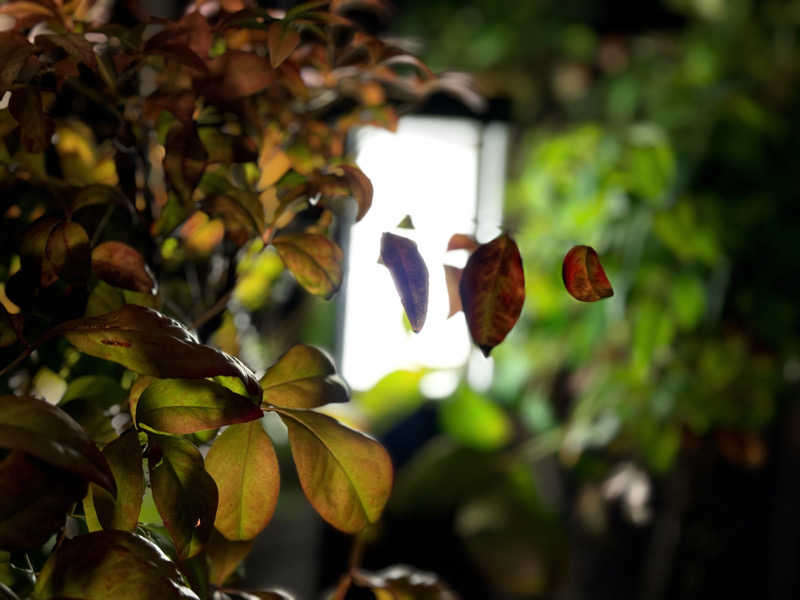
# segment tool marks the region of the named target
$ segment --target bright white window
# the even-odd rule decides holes
[[[438,374],[422,389],[432,396],[447,395],[458,382],[458,372],[470,359],[471,347],[463,312],[447,319],[449,307],[443,264],[464,266],[466,253],[446,253],[447,244],[452,233],[477,233],[478,241],[485,242],[499,234],[507,134],[504,125],[485,125],[473,120],[436,117],[403,117],[395,134],[376,128],[363,128],[356,136],[357,163],[372,181],[374,188],[373,206],[363,220],[350,229],[344,300],[344,326],[342,336],[342,374],[355,390],[367,389],[388,373],[400,369],[433,368]],[[426,322],[421,332],[415,335],[404,327],[402,306],[388,270],[378,263],[381,234],[386,231],[409,237],[416,242],[429,271],[429,303]],[[490,363],[474,367],[475,357],[469,361],[471,374],[491,377]],[[414,229],[397,229],[406,214],[412,218]]]

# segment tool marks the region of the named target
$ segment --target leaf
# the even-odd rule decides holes
[[[179,434],[184,434],[216,428],[228,424],[245,422],[260,418],[263,414],[260,408],[248,398],[235,393],[218,383],[206,380],[162,379],[150,384],[141,395],[138,402],[136,412],[137,423],[155,431]]]
[[[148,456],[151,486],[155,503],[181,560],[189,558],[199,553],[211,534],[218,501],[218,492],[215,482],[205,470],[202,456],[192,443],[184,439],[149,435],[151,446]]]
[[[119,310],[95,317],[86,317],[66,322],[56,328],[55,333],[63,335],[81,352],[118,363],[138,373],[166,378],[202,378],[220,375],[239,377],[244,383],[249,394],[260,396],[261,390],[253,373],[237,359],[225,353],[199,343],[196,336],[176,321],[152,309],[136,305],[127,304]]]
[[[423,327],[426,317],[428,302],[428,271],[415,243],[409,239],[387,232],[382,235],[380,257],[383,263],[389,270],[412,328],[414,332],[419,332]]]
[[[463,269],[449,265],[444,265],[446,285],[447,287],[449,303],[449,310],[448,319],[463,309],[462,305],[459,288],[461,279],[463,273]]]
[[[372,589],[377,600],[456,600],[457,596],[450,590],[448,586],[433,573],[422,571],[406,565],[395,565],[376,572],[370,572],[360,568],[355,568],[350,571],[355,585]]]
[[[142,462],[142,455],[137,432],[131,429],[105,447],[103,453],[112,471],[116,483],[117,493],[115,499],[108,492],[94,484],[90,484],[89,491],[98,520],[103,529],[134,531],[137,527],[145,486]]]
[[[259,179],[257,185],[258,190],[265,190],[274,184],[283,177],[291,167],[291,162],[289,157],[283,150],[280,144],[281,140],[281,136],[267,133],[264,137],[258,156]]]
[[[276,21],[269,26],[267,33],[267,38],[269,50],[271,66],[276,68],[291,55],[300,42],[300,34],[295,30],[280,22]]]
[[[215,481],[219,492],[219,500],[214,526],[217,531],[230,541],[245,541],[255,538],[266,526],[272,517],[277,503],[280,484],[280,471],[273,445],[259,419],[249,423],[234,425],[226,429],[214,442],[206,458],[206,469]]]
[[[23,37],[18,34],[10,32],[0,32],[0,96],[10,89],[15,81],[17,76],[24,66],[29,56],[33,53],[34,47]]]
[[[263,392],[262,403],[284,408],[305,409],[314,408],[332,402],[346,402],[348,398],[348,391],[342,380],[335,375],[335,367],[331,359],[323,352],[315,347],[303,344],[298,344],[289,349],[277,362],[268,369],[260,381]]]
[[[473,236],[465,234],[457,234],[452,235],[448,243],[447,251],[459,250],[461,249],[466,250],[471,253],[478,248],[480,244],[477,241]]]
[[[378,520],[391,492],[393,473],[391,460],[385,449],[373,438],[344,426],[329,416],[311,411],[278,409],[278,413],[288,427],[290,444],[299,479],[305,494],[315,509],[328,523],[347,533],[355,533]]]
[[[338,166],[344,172],[344,178],[351,191],[353,197],[357,203],[358,207],[356,218],[356,222],[360,221],[366,214],[371,206],[373,195],[373,185],[367,176],[356,165],[350,165],[344,164]]]
[[[8,108],[11,114],[20,126],[22,142],[27,152],[38,153],[42,152],[48,147],[54,127],[52,119],[44,114],[41,95],[38,87],[27,85],[13,89]]]
[[[86,484],[84,479],[64,470],[50,465],[24,452],[16,450],[8,454],[0,463],[0,548],[23,550],[38,548],[54,533],[63,526],[69,508],[85,494]]]
[[[209,581],[218,587],[222,586],[228,578],[249,553],[254,543],[254,540],[235,542],[228,540],[214,528],[205,547],[205,553],[209,568]]]
[[[153,295],[157,294],[157,284],[154,276],[141,254],[129,245],[116,241],[109,241],[100,244],[93,249],[91,255],[91,261],[92,269],[99,278],[114,286]]]
[[[319,234],[296,233],[280,235],[273,240],[273,244],[284,263],[296,278],[299,284],[311,293],[329,299],[337,292],[342,282],[343,273],[342,269],[343,257],[342,250],[333,241]]]
[[[592,302],[613,296],[613,289],[603,269],[596,252],[593,248],[583,245],[573,247],[565,256],[562,267],[562,277],[567,291],[576,299],[585,302]]]
[[[180,125],[170,130],[165,141],[164,170],[185,207],[191,203],[193,191],[203,174],[208,160],[208,153],[197,132],[197,127],[193,123],[189,125]]]
[[[45,253],[48,260],[57,274],[62,278],[70,282],[85,281],[88,277],[90,266],[90,247],[87,232],[78,224],[71,221],[64,221],[52,229],[48,237]]]
[[[203,87],[204,94],[223,100],[234,100],[252,95],[265,89],[274,81],[275,75],[270,63],[264,58],[253,53],[237,50],[229,50],[224,54],[210,61],[210,68],[212,75]]]
[[[113,476],[105,459],[80,426],[62,410],[42,400],[28,396],[7,396],[0,396],[0,447],[19,450],[29,453],[52,465],[62,468],[96,483],[113,492],[114,488]]]
[[[521,258],[516,244],[512,238],[506,234],[502,234],[489,243],[481,245],[470,257],[463,271],[459,288],[463,308],[472,339],[487,357],[492,349],[503,340],[519,318],[525,298],[524,276]]]
[[[66,539],[49,557],[37,579],[33,594],[34,600],[42,600],[54,598],[80,598],[84,600],[123,600],[145,598],[164,600],[198,600],[197,596],[182,583],[182,579],[176,567],[155,544],[135,534],[121,531],[103,531],[78,536],[72,539]]]
[[[500,449],[509,441],[513,433],[513,426],[509,418],[504,411],[488,398],[468,388],[460,388],[453,397],[440,404],[439,418],[442,429],[462,444],[475,449],[488,451]]]
[[[67,52],[67,54],[82,62],[88,67],[93,70],[97,71],[97,62],[95,54],[91,44],[81,34],[66,32],[57,34],[42,34],[36,36],[36,43],[39,44],[43,43],[58,47]]]
[[[411,230],[415,229],[413,222],[410,216],[411,215],[407,215],[398,223],[397,227],[403,229],[411,229]]]

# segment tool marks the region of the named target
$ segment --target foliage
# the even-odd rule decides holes
[[[326,354],[311,345],[293,345],[258,377],[266,362],[239,346],[260,333],[250,319],[289,321],[298,297],[283,268],[309,293],[329,300],[341,286],[343,254],[335,235],[353,197],[358,221],[372,204],[372,183],[344,154],[347,132],[366,123],[394,129],[398,115],[389,99],[407,109],[440,88],[470,100],[475,93],[431,72],[420,60],[360,29],[347,12],[362,5],[344,0],[307,2],[286,11],[263,9],[251,2],[196,0],[176,22],[133,14],[120,23],[111,22],[107,2],[9,1],[0,7],[4,31],[0,35],[0,177],[3,231],[0,271],[2,370],[0,405],[0,589],[4,596],[107,598],[232,598],[244,594],[226,584],[274,513],[280,485],[277,455],[260,417],[273,412],[285,425],[300,484],[313,507],[333,527],[356,535],[379,519],[392,489],[393,471],[388,453],[376,440],[316,410],[329,402],[346,402],[349,393]],[[461,281],[460,296],[469,320],[482,319],[472,335],[486,352],[503,339],[518,317],[525,289],[516,244],[506,235],[477,250]],[[382,248],[415,331],[422,327],[427,306],[427,267],[401,242]],[[402,569],[373,574],[358,570],[346,575],[337,593],[342,598],[351,584],[374,589],[377,597],[422,593],[431,598],[452,598],[445,584]],[[161,522],[144,521],[147,497],[154,502]],[[273,328],[271,352],[283,351],[280,328]],[[245,597],[283,598],[282,591],[261,591]]]

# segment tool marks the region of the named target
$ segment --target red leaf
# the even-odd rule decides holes
[[[114,286],[149,294],[155,294],[158,286],[150,269],[139,252],[126,244],[116,241],[109,241],[96,246],[91,254],[92,269],[99,278]]]
[[[565,256],[562,267],[562,277],[567,291],[578,300],[586,302],[594,302],[613,295],[613,289],[601,265],[597,254],[593,248],[583,245],[579,245],[572,248]]]
[[[381,240],[381,260],[391,273],[393,279],[412,328],[415,332],[419,332],[423,327],[426,317],[428,301],[428,270],[414,242],[406,238],[385,232]]]
[[[463,272],[459,287],[462,304],[472,339],[486,356],[503,340],[519,318],[525,298],[524,276],[521,258],[516,244],[512,238],[506,234],[502,234],[490,242],[482,245],[471,255]]]

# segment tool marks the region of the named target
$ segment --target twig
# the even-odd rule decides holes
[[[199,328],[216,316],[220,312],[225,309],[233,293],[234,288],[231,288],[218,299],[216,303],[194,321],[191,326],[195,330]]]

